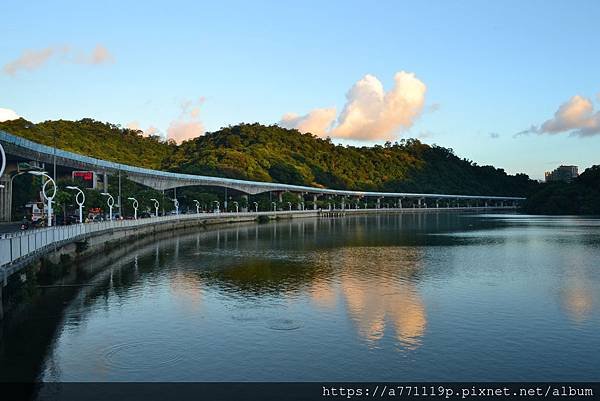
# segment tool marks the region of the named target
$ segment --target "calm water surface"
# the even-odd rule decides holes
[[[0,359],[2,378],[35,379],[46,381],[229,381],[482,380],[600,380],[600,219],[497,215],[462,215],[457,213],[363,216],[332,219],[303,219],[258,225],[229,226],[132,244],[115,260],[94,260],[107,266],[95,273],[83,274],[90,266],[79,266],[71,276],[87,286],[43,289],[36,282],[30,306],[4,326]]]

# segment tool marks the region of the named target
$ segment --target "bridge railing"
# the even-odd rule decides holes
[[[171,215],[132,220],[118,220],[49,227],[17,232],[4,235],[0,240],[0,267],[14,262],[22,258],[44,250],[51,246],[95,233],[111,230],[142,226],[171,221],[190,220],[205,220],[226,217],[234,217],[268,215],[275,213],[291,213],[287,212],[274,212],[208,213]],[[313,210],[297,211],[293,213],[307,213],[314,212]]]
[[[171,215],[132,220],[118,220],[58,226],[21,231],[9,234],[0,239],[0,267],[4,267],[21,259],[39,252],[43,252],[54,246],[58,246],[62,243],[71,241],[86,237],[92,234],[117,229],[123,229],[171,221],[192,220],[211,220],[211,219],[240,217],[251,218],[265,215],[314,214],[319,210],[287,210],[285,211],[234,212],[203,213]],[[486,210],[498,207],[488,206],[490,207],[446,208],[424,208],[420,209],[406,208],[354,209],[332,209],[331,211],[350,213],[360,213],[368,210],[384,212],[389,211],[403,211],[407,212],[425,210],[455,210],[459,209]],[[504,206],[503,209],[509,209],[513,206]]]

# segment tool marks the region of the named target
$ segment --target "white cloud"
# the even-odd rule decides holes
[[[321,109],[315,109],[308,114],[303,116],[300,116],[294,113],[288,113],[283,116],[280,122],[280,125],[287,128],[295,128],[302,132],[308,132],[320,136],[326,136],[331,127],[331,126],[335,119],[337,113],[335,108],[323,108]]]
[[[180,143],[186,140],[194,138],[204,134],[205,130],[203,124],[198,121],[188,121],[176,120],[171,122],[167,130],[167,138],[173,140],[177,143]]]
[[[195,107],[190,110],[190,117],[195,118],[199,117],[200,109],[199,107]]]
[[[171,122],[167,130],[167,139],[171,139],[178,143],[182,142],[189,139],[195,138],[205,133],[205,129],[199,118],[201,107],[205,100],[205,97],[199,97],[196,101],[188,100],[183,101],[180,105],[181,111],[179,117]]]
[[[109,52],[107,48],[101,45],[97,45],[92,52],[88,55],[84,53],[79,53],[75,59],[75,62],[82,64],[90,64],[94,65],[114,63],[115,59],[111,53]]]
[[[308,127],[319,131],[313,133],[322,136],[329,136],[337,138],[359,140],[388,140],[395,139],[397,133],[410,127],[423,111],[426,89],[426,85],[411,73],[400,71],[394,75],[394,86],[386,93],[380,80],[372,75],[367,75],[353,85],[346,95],[346,104],[335,122],[335,109],[316,109],[303,116],[287,113],[280,122],[282,126],[293,127],[306,132]]]
[[[131,130],[138,131],[142,130],[140,125],[138,121],[131,121],[126,124],[126,128],[130,129]]]
[[[87,64],[96,65],[114,62],[114,58],[107,48],[102,45],[98,44],[90,54],[77,50],[73,49],[68,46],[53,46],[38,50],[26,50],[16,59],[8,63],[3,66],[3,71],[10,76],[14,76],[20,71],[32,71],[41,67],[54,57],[59,57],[62,62],[81,64]]]
[[[126,124],[126,128],[136,131],[141,131],[143,136],[149,137],[147,136],[149,136],[158,134],[159,132],[158,128],[151,126],[145,129],[142,128],[138,121],[132,121]]]
[[[572,135],[582,137],[600,134],[600,111],[595,111],[591,100],[579,95],[575,95],[566,102],[560,105],[553,118],[547,120],[539,126],[532,126],[527,130],[519,132],[515,136],[531,133],[544,134],[551,134],[551,135],[568,132]]]
[[[153,136],[159,134],[159,132],[160,132],[158,128],[153,126],[149,126],[145,131],[144,129],[144,135],[147,136]]]
[[[177,144],[187,140],[195,138],[205,133],[205,128],[200,118],[201,105],[205,102],[205,97],[201,97],[196,100],[185,100],[179,103],[180,112],[177,118],[171,121],[166,131],[166,139],[175,141]],[[145,129],[143,129],[138,120],[127,122],[126,127],[132,130],[141,131],[144,136],[150,136],[160,134],[160,130],[152,125]]]
[[[18,119],[20,116],[14,111],[10,109],[2,108],[0,108],[0,122]]]
[[[4,65],[3,70],[6,74],[13,76],[20,70],[33,70],[39,68],[44,64],[52,57],[58,53],[63,53],[69,50],[65,48],[48,47],[40,50],[26,50],[16,59]]]

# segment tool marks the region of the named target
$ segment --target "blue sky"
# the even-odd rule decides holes
[[[582,169],[600,162],[600,65],[599,38],[600,2],[592,1],[450,1],[327,1],[151,2],[9,1],[3,3],[3,39],[0,44],[0,106],[32,121],[90,118],[159,131],[163,135],[173,132],[189,135],[241,122],[278,123],[287,113],[296,113],[287,124],[300,127],[316,121],[311,111],[322,110],[328,133],[343,143],[372,145],[393,138],[419,137],[423,141],[453,148],[458,155],[538,178],[559,164],[577,164]],[[356,125],[356,119],[343,120],[344,113],[355,117],[371,106],[368,101],[379,82],[400,100],[387,113],[385,100],[367,125]],[[418,97],[407,101],[406,88],[394,80],[399,71],[423,87]],[[562,104],[564,113],[554,117]],[[352,87],[358,91],[346,98]]]

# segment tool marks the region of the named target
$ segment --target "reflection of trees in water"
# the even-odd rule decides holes
[[[420,344],[420,340],[425,330],[427,321],[423,302],[412,280],[420,268],[420,251],[416,248],[375,248],[346,248],[339,251],[335,258],[337,263],[343,266],[340,279],[342,291],[346,302],[348,313],[357,326],[359,335],[369,341],[376,341],[382,338],[387,324],[393,325],[397,340],[407,348],[417,348]]]
[[[212,248],[210,243],[193,241],[192,247],[199,252],[194,257],[196,261],[202,260],[202,268],[173,272],[170,277],[172,294],[201,303],[202,287],[215,289],[230,296],[244,299],[268,296],[282,297],[290,299],[306,293],[317,307],[334,308],[339,298],[343,297],[349,315],[356,325],[361,337],[371,342],[383,337],[386,326],[393,328],[397,340],[408,348],[418,347],[426,326],[426,317],[423,302],[414,284],[422,270],[422,251],[414,247],[367,247],[361,246],[305,250],[301,252],[291,249],[276,251],[256,248],[253,241],[240,241],[231,233],[221,233],[218,239],[220,245],[227,241],[226,249]],[[178,259],[190,257],[189,250],[180,254]],[[175,265],[188,264],[178,260]],[[289,234],[280,228],[279,233]]]

